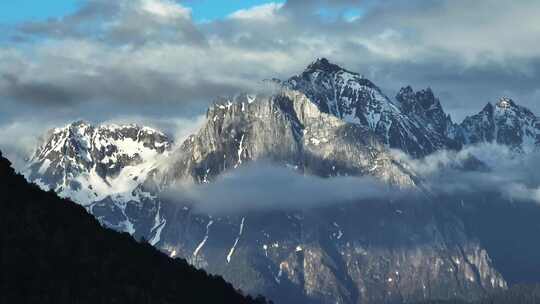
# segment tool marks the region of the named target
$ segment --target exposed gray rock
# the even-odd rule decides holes
[[[433,91],[429,88],[415,92],[409,85],[401,89],[396,96],[396,99],[400,104],[402,112],[409,117],[412,117],[423,126],[442,141],[445,147],[453,149],[460,149],[463,143],[455,135],[459,126],[453,122],[450,116],[446,114],[438,98],[434,95]]]
[[[164,179],[169,182],[186,179],[197,182],[208,182],[224,171],[236,168],[246,162],[258,160],[267,160],[292,167],[302,173],[311,174],[327,177],[341,175],[372,175],[391,184],[403,186],[415,186],[415,177],[392,158],[385,147],[369,129],[360,125],[346,122],[334,116],[322,112],[304,95],[298,91],[285,90],[281,93],[270,97],[241,96],[233,100],[224,100],[211,107],[207,114],[207,122],[197,135],[191,136],[175,154],[173,163],[167,166]]]

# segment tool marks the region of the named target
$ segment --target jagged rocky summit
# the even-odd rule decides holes
[[[416,157],[424,156],[441,149],[456,148],[460,145],[446,135],[452,125],[450,118],[445,115],[439,102],[434,96],[430,90],[414,93],[410,87],[402,89],[398,95],[396,101],[391,100],[371,81],[356,73],[351,72],[329,62],[325,59],[318,59],[307,68],[302,74],[293,77],[285,82],[285,86],[305,93],[319,108],[323,112],[331,114],[346,121],[360,124],[372,130],[380,139],[383,143],[390,147],[402,150]]]

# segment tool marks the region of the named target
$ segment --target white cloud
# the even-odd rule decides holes
[[[284,6],[282,3],[271,2],[266,4],[256,6],[246,9],[242,9],[235,12],[228,17],[232,19],[245,20],[270,21],[279,18],[278,14],[280,9]]]
[[[43,132],[47,129],[50,124],[42,122],[38,125],[28,121],[19,121],[1,125],[0,126],[0,150],[5,154],[3,155],[12,162],[15,169],[20,171],[23,170],[27,160],[32,154],[38,146],[40,137],[44,135]]]
[[[375,14],[370,15],[364,24],[375,28],[383,26],[397,28],[412,34],[411,38],[400,42],[406,48],[416,47],[419,52],[411,53],[411,58],[436,53],[442,54],[447,53],[461,59],[467,65],[485,64],[495,61],[502,63],[515,60],[519,58],[529,58],[539,56],[536,51],[540,46],[540,40],[532,38],[540,35],[540,23],[536,17],[540,11],[540,2],[531,0],[515,2],[511,1],[483,0],[481,1],[454,0],[450,1],[426,2],[419,1],[405,2],[401,5],[396,2],[393,8],[389,6],[384,6]]]
[[[344,177],[324,178],[302,175],[289,168],[279,167],[268,163],[252,163],[222,175],[215,181],[209,184],[196,185],[191,183],[178,184],[163,195],[167,198],[180,204],[193,205],[196,212],[216,214],[227,214],[241,212],[291,210],[299,210],[324,207],[337,204],[356,203],[363,201],[375,201],[380,199],[397,198],[397,193],[372,177]]]
[[[426,188],[435,194],[450,195],[462,195],[490,193],[498,193],[506,198],[511,200],[530,201],[540,203],[540,173],[536,169],[540,164],[540,151],[527,154],[521,154],[513,152],[506,146],[494,144],[481,144],[467,147],[459,151],[440,151],[421,159],[413,159],[402,152],[396,150],[392,151],[393,155],[421,177]]]
[[[153,14],[166,18],[176,18],[180,17],[185,18],[191,18],[191,9],[190,9],[179,4],[179,3],[167,0],[142,0],[142,9],[147,12]]]
[[[23,103],[31,100],[40,104],[53,103],[66,106],[92,102],[124,111],[143,104],[153,104],[169,112],[199,104],[202,111],[216,96],[257,89],[261,80],[274,77],[285,78],[298,73],[316,57],[327,57],[349,69],[367,75],[389,95],[404,85],[433,87],[437,95],[443,94],[442,103],[454,115],[479,111],[487,101],[506,91],[512,91],[520,103],[538,110],[538,76],[540,72],[540,39],[533,39],[540,34],[540,26],[537,17],[540,7],[537,1],[505,2],[486,0],[472,2],[464,0],[427,2],[423,1],[384,1],[361,10],[361,17],[353,22],[342,20],[321,20],[314,3],[338,6],[332,1],[316,1],[296,2],[297,10],[293,10],[293,0],[284,4],[273,2],[238,11],[223,19],[201,24],[194,23],[189,9],[172,0],[90,0],[81,11],[61,19],[20,25],[19,33],[27,43],[0,47],[0,97]],[[339,1],[339,9],[353,2]]]

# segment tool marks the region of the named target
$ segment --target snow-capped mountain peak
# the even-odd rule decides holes
[[[326,58],[321,58],[309,65],[304,72],[291,78],[284,83],[286,87],[303,92],[317,105],[322,112],[328,113],[350,122],[356,122],[360,119],[364,123],[373,127],[377,124],[379,117],[376,115],[362,115],[366,112],[398,111],[397,107],[384,95],[378,87],[369,80],[357,73],[351,72],[335,64],[331,63]]]
[[[68,192],[72,195],[73,190],[83,196],[77,195],[80,204],[88,204],[108,194],[107,188],[113,188],[118,185],[112,182],[127,173],[127,168],[138,170],[137,176],[146,171],[150,170],[152,162],[159,156],[167,153],[171,146],[171,142],[165,134],[150,128],[133,125],[118,125],[114,124],[95,126],[83,121],[78,121],[64,127],[51,130],[32,157],[27,172],[29,179],[41,185],[45,188],[54,189],[61,193]],[[98,181],[103,184],[102,193],[97,189],[84,189],[84,187],[93,185]]]
[[[507,109],[512,108],[517,106],[512,99],[511,99],[507,97],[503,97],[497,102],[496,106],[502,109]]]
[[[26,171],[27,178],[45,189],[52,189],[63,197],[67,197],[84,206],[107,226],[134,234],[136,229],[134,222],[143,222],[141,218],[145,212],[154,222],[161,223],[159,216],[155,217],[159,208],[152,200],[152,194],[145,189],[145,182],[156,170],[158,158],[168,154],[172,143],[166,135],[151,128],[134,125],[121,125],[111,124],[95,126],[83,121],[78,121],[61,128],[50,130],[32,157]],[[131,218],[130,213],[143,208],[144,212],[138,211],[137,219]],[[146,224],[155,227],[156,223]]]
[[[402,108],[406,113],[415,112],[423,112],[438,109],[442,109],[441,103],[438,98],[436,98],[431,88],[429,87],[425,89],[415,92],[411,86],[407,86],[400,89],[400,90],[395,98],[399,101]]]
[[[306,69],[306,72],[311,71],[317,71],[332,72],[347,71],[338,65],[330,62],[328,59],[324,58],[318,58],[310,64]]]
[[[447,137],[447,125],[451,124],[439,103],[430,89],[416,93],[409,87],[402,90],[396,103],[389,99],[378,86],[358,73],[351,72],[331,63],[326,59],[318,59],[313,63],[301,74],[293,77],[284,83],[285,87],[302,92],[323,112],[333,115],[346,121],[362,125],[374,131],[387,146],[403,150],[414,156],[423,156],[442,148],[456,147]],[[407,105],[409,101],[411,106],[418,106],[418,110],[410,109]],[[431,120],[426,122],[426,115]],[[399,97],[404,97],[400,103]],[[429,128],[430,123],[434,128]]]
[[[342,175],[371,175],[395,185],[411,186],[415,184],[414,177],[393,162],[391,156],[373,132],[361,125],[350,123],[322,111],[303,93],[293,90],[285,89],[279,94],[271,96],[255,96],[243,95],[228,99],[221,99],[207,110],[207,121],[199,132],[188,139],[176,153],[179,157],[171,157],[175,161],[167,169],[164,180],[169,183],[180,180],[190,180],[200,183],[210,182],[218,175],[252,161],[264,160],[294,168],[299,172],[327,177]]]
[[[228,172],[258,161],[270,162],[302,174],[330,178],[350,176],[370,176],[397,186],[422,189],[422,180],[389,151],[387,147],[398,148],[413,156],[420,157],[435,151],[455,147],[452,139],[461,139],[463,128],[453,123],[430,88],[418,91],[409,86],[400,90],[394,101],[370,80],[321,58],[312,63],[300,74],[284,82],[272,80],[268,84],[279,86],[279,93],[269,96],[239,95],[233,98],[222,98],[209,108],[203,127],[174,151],[170,151],[171,143],[162,132],[134,125],[95,126],[85,122],[77,122],[51,131],[32,159],[29,169],[30,179],[80,203],[106,226],[147,239],[172,257],[180,256],[209,271],[220,274],[240,288],[257,293],[270,290],[287,299],[289,292],[324,303],[395,302],[399,299],[422,300],[428,294],[444,298],[449,294],[467,296],[506,288],[506,282],[492,265],[486,250],[468,236],[462,223],[450,213],[442,212],[441,204],[425,204],[420,208],[399,199],[386,202],[371,201],[355,204],[334,205],[320,210],[271,212],[246,212],[238,217],[200,214],[190,202],[169,201],[163,190],[177,182],[193,182],[193,187],[210,187]],[[472,120],[474,126],[495,126],[494,138],[504,133],[503,121],[514,121],[520,126],[539,124],[537,118],[509,99],[488,106]],[[466,139],[471,139],[478,129],[471,129]],[[155,161],[165,156],[163,166],[157,166]],[[238,184],[240,192],[251,191],[244,185]],[[332,265],[348,265],[349,273],[342,269]],[[519,127],[525,133],[534,131]],[[429,260],[437,263],[420,263]]]
[[[489,103],[477,114],[466,118],[460,126],[462,131],[465,144],[474,144],[482,142],[491,142],[506,145],[518,152],[530,152],[538,149],[540,145],[540,119],[528,109],[519,105],[513,100],[507,97],[504,97],[494,104]]]
[[[446,114],[439,99],[434,94],[431,88],[423,89],[415,92],[411,86],[408,86],[401,89],[396,96],[396,99],[400,106],[403,113],[408,116],[416,118],[416,120],[423,124],[427,129],[444,137],[449,136],[453,123],[449,115]]]

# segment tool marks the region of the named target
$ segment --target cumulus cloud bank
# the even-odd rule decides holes
[[[117,110],[125,106],[138,107],[147,103],[182,113],[186,107],[205,107],[214,97],[254,89],[262,79],[274,77],[285,78],[299,72],[316,57],[325,57],[367,76],[387,90],[389,94],[408,84],[418,87],[432,86],[441,96],[446,107],[460,117],[467,110],[478,110],[488,101],[509,94],[535,110],[540,110],[537,102],[540,55],[535,50],[540,49],[538,19],[540,4],[536,1],[502,2],[493,0],[419,1],[361,1],[289,0],[282,4],[272,2],[240,10],[220,19],[203,22],[193,20],[188,3],[167,0],[85,0],[77,12],[60,18],[22,23],[11,27],[0,37],[9,42],[0,46],[0,99],[56,108],[64,106],[74,107],[90,103],[95,107],[108,107]]]

